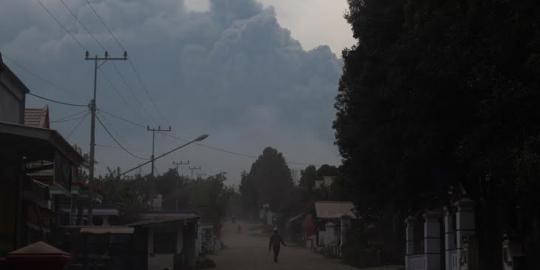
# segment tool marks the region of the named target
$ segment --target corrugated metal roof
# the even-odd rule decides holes
[[[131,234],[134,232],[134,228],[130,227],[120,226],[99,226],[95,227],[84,227],[80,229],[80,233],[93,234]]]
[[[349,201],[321,201],[315,202],[315,206],[316,214],[317,218],[331,219],[335,219],[344,216],[348,216],[353,218],[357,218],[353,211],[354,209],[354,204]]]
[[[199,219],[199,215],[192,213],[152,213],[150,214],[145,214],[141,215],[141,220],[127,225],[130,226],[140,226],[156,224],[181,221],[194,220]]]
[[[8,254],[17,255],[27,254],[44,255],[68,255],[70,254],[66,252],[48,244],[44,242],[40,241],[39,241],[11,252]]]
[[[47,106],[42,108],[25,108],[24,119],[24,125],[32,127],[43,128],[49,128],[48,117],[48,110]]]

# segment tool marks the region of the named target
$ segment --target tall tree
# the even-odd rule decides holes
[[[304,189],[307,193],[312,193],[315,185],[315,182],[318,178],[317,170],[315,166],[311,165],[310,165],[305,168],[305,169],[301,171],[301,175],[299,183],[299,186]]]
[[[282,210],[283,203],[293,186],[293,182],[291,173],[282,154],[275,149],[268,146],[253,164],[252,164],[250,172],[247,176],[247,180],[256,190],[258,206],[265,203],[269,203],[272,210],[274,211],[278,211]]]
[[[337,117],[334,123],[337,144],[344,159],[342,170],[345,184],[362,211],[378,214],[392,212],[404,214],[409,209],[414,210],[441,205],[446,201],[448,186],[461,185],[479,204],[478,208],[482,265],[487,269],[500,268],[500,237],[504,231],[516,231],[523,235],[531,234],[540,239],[536,225],[540,220],[540,209],[530,205],[538,205],[538,197],[530,194],[539,191],[534,167],[540,159],[539,139],[540,135],[540,75],[540,30],[537,19],[540,14],[540,4],[530,0],[506,1],[477,0],[471,1],[417,0],[349,0],[350,9],[347,18],[359,43],[343,53],[344,67],[336,103]],[[521,240],[528,243],[530,250],[540,250],[529,237]]]

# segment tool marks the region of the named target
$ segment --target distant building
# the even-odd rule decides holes
[[[24,112],[24,125],[39,128],[44,128],[49,129],[50,127],[49,114],[48,106],[46,106],[42,108],[26,108]]]
[[[197,255],[196,241],[199,216],[194,213],[172,213],[156,212],[154,213],[146,213],[141,216],[140,220],[134,223],[128,224],[128,226],[135,228],[135,238],[137,242],[139,263],[135,269],[148,270],[179,269],[189,269],[194,266]]]
[[[316,240],[318,247],[329,249],[329,253],[338,256],[341,254],[341,248],[346,239],[347,232],[350,227],[350,220],[358,218],[354,212],[355,207],[353,203],[349,201],[319,201],[315,203],[316,224],[317,228]]]
[[[336,178],[336,176],[323,176],[322,179],[316,180],[315,183],[315,189],[328,188],[333,184]]]

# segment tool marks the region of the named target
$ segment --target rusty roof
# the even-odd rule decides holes
[[[46,106],[42,108],[25,108],[24,119],[24,125],[39,128],[48,128],[50,127],[49,123],[48,114],[48,107]]]
[[[47,255],[69,255],[69,253],[68,253],[41,241],[39,241],[11,252],[9,254],[17,255],[22,254],[26,254]]]
[[[349,201],[319,201],[315,202],[315,206],[316,214],[317,218],[330,219],[336,219],[345,216],[356,218],[356,216],[353,211],[355,207],[353,203]]]

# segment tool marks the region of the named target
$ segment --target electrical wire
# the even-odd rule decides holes
[[[75,35],[70,32],[52,13],[43,3],[41,0],[36,0],[39,4],[56,23],[78,44],[83,50],[88,51],[88,50],[81,42],[81,41],[76,38]]]
[[[202,143],[194,143],[195,145],[211,150],[223,153],[240,157],[247,158],[253,160],[258,158],[258,156],[250,154],[242,153],[225,149],[220,147],[206,144]],[[142,128],[146,128],[146,126],[142,124],[117,115],[111,113],[106,111],[101,110],[99,111],[107,114],[112,117],[130,124]],[[157,132],[160,134],[166,136],[181,142],[185,142],[189,140],[187,140],[178,136],[169,133],[161,132]],[[292,161],[287,161],[288,164],[303,166],[314,165],[309,163],[304,162]]]
[[[160,118],[162,118],[170,127],[170,122],[164,115],[154,101],[151,94],[150,93],[143,80],[142,81],[142,77],[131,60],[132,59],[128,59],[128,62],[131,68],[135,74],[140,84],[148,97],[149,100],[158,114]]]
[[[98,122],[103,128],[109,136],[122,150],[130,155],[135,158],[143,160],[147,160],[149,159],[134,154],[121,144],[112,134],[109,130],[104,124],[98,116],[96,114],[96,120],[97,118]]]
[[[78,104],[61,101],[45,97],[29,92],[28,95],[44,100],[58,104],[69,106],[78,107],[86,107],[89,105]]]
[[[146,126],[142,124],[138,123],[128,119],[114,114],[100,109],[99,111],[100,113],[104,113],[110,116],[111,117],[115,118],[119,120],[121,120],[132,125],[143,128],[146,128]]]
[[[59,0],[64,7],[68,12],[83,29],[97,44],[100,47],[104,50],[107,51],[106,47],[96,38],[94,34],[92,34],[86,25],[80,21],[80,20],[69,6],[65,2],[64,0]],[[124,46],[120,43],[118,39],[106,25],[103,20],[96,11],[93,7],[89,1],[87,2],[93,13],[97,16],[107,29],[113,37],[121,46],[126,51]],[[40,4],[59,25],[66,33],[71,34],[63,24],[57,19],[52,14],[45,6],[41,1],[42,0],[37,0]],[[127,83],[127,82],[123,76],[119,71],[115,63],[113,63],[116,72],[121,78],[130,93],[131,93],[131,89]],[[132,95],[139,104],[144,111],[145,109],[142,103],[135,95],[133,92]],[[119,92],[114,89],[112,89],[116,91],[118,95],[122,98],[125,103],[128,103]],[[150,114],[147,114],[152,121],[157,124],[157,122],[152,118]],[[82,48],[88,51],[88,49],[79,42]]]
[[[65,2],[64,0],[59,0],[68,12],[75,20],[84,30],[98,45],[100,47],[105,51],[107,51],[106,47],[96,38],[94,34],[92,34],[88,27],[83,23],[80,20],[73,11]],[[98,69],[105,79],[109,84],[114,92],[119,96],[124,103],[125,104],[129,106],[127,101],[114,85],[112,82],[105,73],[99,69]],[[140,103],[136,97],[134,97],[137,101],[138,102]]]
[[[107,81],[109,85],[113,90],[120,98],[125,105],[130,106],[130,105],[124,97],[112,82],[107,75],[107,74],[100,69],[98,69],[98,70],[105,80],[106,81]]]
[[[23,65],[17,62],[17,61],[3,53],[2,52],[2,57],[6,59],[12,64],[18,67],[22,70],[31,75],[45,82],[54,87],[54,89],[60,89],[65,92],[68,92],[65,87],[62,87],[50,80],[46,78],[39,75]]]
[[[120,77],[121,81],[132,95],[132,97],[136,100],[140,107],[145,113],[148,117],[155,125],[159,125],[158,121],[149,113],[149,110],[147,110],[145,105],[139,100],[132,89],[132,88],[128,82],[125,77],[121,72],[117,65],[113,61],[112,65],[115,71],[119,77]]]
[[[93,40],[105,51],[107,50],[105,46],[92,34],[86,26],[86,25],[82,23],[79,19],[64,1],[65,0],[59,0],[68,12],[83,29],[89,35],[90,35]]]
[[[128,57],[128,62],[136,77],[141,87],[147,95],[148,99],[152,105],[159,117],[163,120],[170,126],[170,122],[164,115],[156,104],[153,98],[145,84],[140,73],[137,69],[132,60]],[[108,26],[103,18],[99,14],[90,1],[86,0],[88,5],[91,10],[118,45],[125,51],[127,51],[125,47],[122,43],[118,38]],[[117,73],[121,73],[118,71],[117,69]],[[62,1],[64,0],[59,0]]]
[[[86,2],[92,11],[95,15],[100,21],[101,23],[106,29],[116,42],[124,51],[128,51],[126,49],[116,36],[107,25],[101,16],[98,14],[93,5],[89,0],[86,0]]]
[[[84,121],[89,114],[90,113],[86,113],[83,117],[81,117],[80,121],[76,123],[76,124],[70,131],[66,137],[68,140],[78,128]]]
[[[70,115],[68,115],[59,119],[53,120],[52,119],[51,123],[60,123],[67,122],[80,119],[80,118],[85,116],[81,116],[81,115],[88,112],[87,110],[84,110]]]

